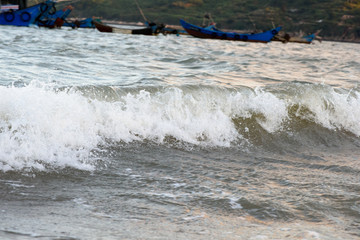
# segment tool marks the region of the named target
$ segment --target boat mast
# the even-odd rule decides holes
[[[19,0],[19,9],[22,9],[27,8],[27,0]]]
[[[145,22],[149,22],[148,21],[145,16],[137,1],[138,0],[135,0],[136,6],[137,4],[138,9],[140,12],[142,16],[145,21]]]

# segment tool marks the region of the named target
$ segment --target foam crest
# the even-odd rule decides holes
[[[311,111],[311,115],[300,116],[331,130],[344,130],[356,135],[356,136],[360,136],[360,126],[359,122],[360,116],[360,94],[358,91],[335,89],[328,86],[314,85],[313,87],[304,89],[300,92],[302,93],[298,101],[300,106],[304,106]]]
[[[243,124],[242,129],[248,129],[247,137],[259,133],[256,129],[245,126],[259,126],[270,135],[283,130],[284,123],[297,120],[290,117],[289,112],[292,106],[306,107],[307,111],[294,113],[298,119],[306,119],[313,124],[322,126],[332,130],[343,129],[359,136],[360,128],[358,121],[360,114],[359,92],[355,90],[351,93],[317,85],[295,86],[295,91],[286,91],[286,96],[274,91],[269,91],[262,88],[251,89],[246,87],[233,89],[210,87],[172,87],[157,89],[134,90],[102,88],[92,92],[91,97],[86,95],[87,88],[61,89],[32,83],[24,87],[0,87],[0,170],[36,169],[43,170],[70,167],[87,170],[95,169],[98,156],[94,154],[106,150],[109,145],[129,144],[136,141],[160,144],[190,144],[202,147],[229,147],[247,142],[237,124]],[[107,93],[114,95],[114,91],[118,93],[117,97],[106,98]]]
[[[121,89],[122,95],[116,100],[106,101],[87,98],[82,92],[70,89],[60,91],[48,86],[41,86],[33,83],[25,87],[20,88],[12,87],[0,87],[1,102],[0,107],[0,170],[33,169],[60,168],[68,166],[83,169],[93,169],[95,160],[92,151],[111,142],[119,142],[128,143],[147,140],[160,144],[168,142],[184,142],[205,147],[229,147],[235,141],[243,138],[236,128],[232,119],[239,115],[246,117],[251,116],[255,112],[263,116],[258,120],[264,128],[271,132],[279,128],[284,117],[283,103],[277,99],[274,95],[260,91],[252,91],[248,94],[222,89],[209,88],[183,89],[174,87],[153,91],[141,90],[130,93],[125,93]],[[283,110],[275,112],[274,108]]]
[[[115,111],[107,111],[107,116],[105,125],[110,132],[103,134],[114,140],[130,142],[130,141],[148,139],[162,144],[168,137],[193,144],[200,144],[206,146],[228,146],[238,135],[231,120],[228,115],[224,113],[220,106],[210,106],[208,98],[208,93],[204,92],[196,96],[190,93],[184,93],[180,88],[172,88],[162,91],[156,92],[152,94],[146,90],[142,90],[135,94],[128,94],[122,97],[120,102],[114,104]]]
[[[250,118],[256,115],[256,120],[261,127],[270,133],[281,130],[283,122],[287,119],[288,115],[287,108],[287,103],[273,94],[269,92],[265,92],[262,88],[256,88],[255,91],[238,92],[230,97],[230,102],[232,106],[231,112],[238,117],[245,118]]]
[[[0,109],[0,169],[5,170],[32,169],[44,170],[48,165],[52,168],[63,167],[68,166],[88,170],[93,169],[92,164],[88,162],[90,151],[96,147],[99,142],[99,138],[96,133],[93,127],[95,121],[93,116],[94,109],[87,99],[78,94],[52,91],[31,85],[23,88],[10,88],[0,87],[0,94],[1,98]]]

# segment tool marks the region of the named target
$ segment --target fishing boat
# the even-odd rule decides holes
[[[159,24],[149,21],[148,21],[139,5],[137,1],[135,0],[136,6],[137,4],[138,9],[142,16],[145,22],[146,27],[133,29],[117,27],[110,26],[99,22],[94,22],[95,28],[101,32],[106,32],[119,33],[128,34],[149,35],[158,35],[159,33],[168,34],[175,34],[177,33],[173,30],[175,29],[166,28],[165,30],[165,25],[163,24]]]
[[[288,43],[288,42],[292,43],[296,43],[311,44],[312,43],[315,38],[316,40],[316,34],[312,34],[305,36],[300,37],[298,36],[291,36],[287,33],[282,36],[278,35],[274,36],[275,37],[271,40],[274,41],[280,41],[284,43]]]
[[[118,33],[127,34],[131,34],[150,35],[156,35],[160,33],[159,27],[154,30],[153,26],[150,25],[144,28],[134,29],[123,28],[110,26],[99,22],[94,21],[94,24],[97,30],[101,32]]]
[[[29,7],[27,7],[26,0],[19,0],[17,1],[12,1],[11,0],[12,4],[1,4],[0,25],[23,26],[27,27],[31,25],[36,24],[40,21],[47,17],[50,12],[54,9],[55,5],[55,1],[51,1],[49,0],[39,4]]]
[[[188,23],[181,19],[180,22],[182,26],[186,31],[189,34],[195,37],[200,38],[216,39],[225,40],[243,41],[254,42],[260,42],[265,43],[270,42],[273,37],[282,29],[279,27],[266,31],[259,33],[247,33],[225,32],[218,29],[213,26],[210,26],[205,28]]]
[[[57,28],[61,28],[65,22],[65,20],[71,12],[73,9],[74,8],[70,5],[69,5],[64,8],[64,9],[56,11],[55,5],[54,8],[54,12],[49,12],[45,18],[41,20],[39,20],[38,24],[40,27]]]
[[[168,27],[161,23],[160,24],[150,21],[148,21],[139,5],[137,1],[135,0],[136,6],[137,4],[138,9],[142,16],[145,22],[146,27],[142,28],[131,29],[127,28],[117,27],[110,26],[99,22],[93,22],[97,30],[101,32],[121,33],[126,34],[148,35],[157,35],[160,33],[165,34],[163,35],[170,34],[178,34],[177,30],[172,28]]]

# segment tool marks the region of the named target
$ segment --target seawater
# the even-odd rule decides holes
[[[3,26],[0,31],[0,239],[360,239],[360,87],[360,44],[325,42],[310,45],[273,43],[265,44],[198,39],[187,36],[143,36],[101,33],[91,29],[74,30],[65,28],[58,30],[10,27]]]

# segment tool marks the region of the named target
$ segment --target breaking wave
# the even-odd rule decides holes
[[[60,88],[33,82],[26,86],[0,86],[0,171],[27,169],[35,169],[40,170],[69,167],[86,170],[93,170],[98,160],[98,153],[104,151],[109,147],[131,144],[136,142],[182,146],[189,145],[202,148],[239,148],[247,150],[262,148],[282,150],[288,148],[332,146],[346,141],[358,146],[360,133],[360,89],[339,89],[326,85],[295,82],[256,88],[241,87],[225,88],[202,86],[128,88],[112,86],[91,86]]]

